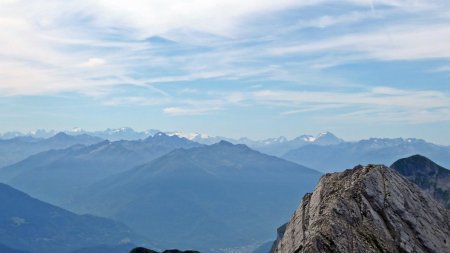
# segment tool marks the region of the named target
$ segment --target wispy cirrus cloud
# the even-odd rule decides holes
[[[450,96],[442,92],[430,90],[407,90],[381,86],[365,90],[350,92],[309,91],[287,90],[260,90],[248,92],[237,92],[230,94],[217,93],[213,95],[217,99],[208,101],[199,99],[200,100],[179,101],[180,107],[172,108],[165,108],[163,112],[174,116],[187,115],[199,115],[219,110],[229,110],[233,107],[244,107],[250,105],[280,107],[280,116],[291,116],[297,114],[307,114],[319,112],[318,117],[324,117],[341,121],[346,120],[371,122],[381,120],[379,123],[394,123],[399,122],[408,123],[445,122],[450,120]]]
[[[263,103],[268,102],[279,103],[286,106],[291,105],[306,105],[325,104],[347,106],[359,106],[386,107],[390,109],[403,108],[408,110],[421,109],[427,110],[439,108],[450,108],[450,97],[443,93],[434,91],[417,91],[397,90],[389,88],[381,87],[370,91],[346,93],[342,92],[327,92],[307,91],[303,92],[299,91],[279,91],[265,90],[252,93],[252,99]]]
[[[220,110],[220,108],[191,108],[173,107],[166,107],[168,108],[164,108],[163,111],[164,113],[173,116],[187,116],[198,115],[202,115],[210,113],[214,111]]]
[[[281,118],[294,118],[304,114],[313,117],[326,117],[335,121],[358,120],[369,122],[374,119],[395,122],[403,121],[408,123],[445,122],[449,120],[449,89],[444,85],[450,53],[450,8],[445,0],[348,0],[340,1],[324,0],[240,1],[236,0],[150,1],[83,0],[67,2],[54,0],[42,1],[9,0],[0,2],[0,77],[0,100],[5,98],[52,96],[69,93],[89,100],[106,110],[115,110],[119,107],[137,109],[141,112],[149,108],[163,115],[180,116],[184,115],[204,117],[229,112],[259,113],[266,109]],[[396,68],[392,62],[404,62],[409,68]],[[391,66],[395,71],[389,72]]]
[[[450,57],[450,45],[446,42],[450,40],[450,27],[447,25],[410,25],[406,26],[391,27],[389,30],[382,29],[374,32],[343,35],[329,40],[282,47],[272,49],[271,53],[279,56],[284,55],[303,54],[332,51],[336,53],[344,53],[347,55],[358,57],[349,57],[353,60],[372,59],[389,61],[390,60],[417,60],[431,58],[445,58]]]
[[[158,83],[214,78],[242,78],[248,76],[257,76],[271,60],[288,62],[307,62],[312,60],[301,55],[320,54],[314,66],[333,66],[351,61],[376,60],[417,60],[436,57],[448,57],[448,40],[449,32],[446,17],[422,19],[417,26],[402,25],[403,20],[395,17],[401,14],[407,19],[409,14],[421,15],[447,12],[443,1],[342,1],[338,2],[321,0],[295,1],[291,0],[247,2],[237,1],[136,1],[126,3],[122,1],[93,1],[85,0],[74,3],[65,3],[58,1],[41,1],[27,2],[18,0],[1,2],[0,19],[3,65],[7,65],[9,74],[13,66],[16,73],[30,72],[33,78],[11,78],[0,85],[3,94],[23,95],[78,91],[84,94],[90,94],[82,83],[91,88],[106,91],[107,87],[124,84],[120,82],[103,81],[104,77],[113,75],[132,76],[139,72]],[[386,19],[382,29],[375,29],[369,25],[370,31],[335,33],[308,40],[308,33],[302,30],[315,27],[323,29],[331,26],[360,25],[365,26],[365,19]],[[299,14],[277,19],[272,23],[261,27],[258,22],[263,21],[270,15],[283,16],[284,12],[294,10]],[[169,46],[144,40],[153,36],[165,36],[176,40]],[[327,5],[348,6],[348,11],[330,14]],[[285,75],[294,75],[297,70],[283,63],[281,67]],[[304,9],[313,9],[317,14],[305,19],[302,14]],[[76,69],[76,66],[96,66],[96,72]],[[271,34],[274,30],[274,36],[261,35],[268,28]],[[294,54],[300,56],[295,59],[284,59]],[[280,73],[271,72],[272,77],[279,77]],[[228,69],[223,75],[209,74],[223,72]],[[334,57],[330,58],[329,52],[333,52]]]

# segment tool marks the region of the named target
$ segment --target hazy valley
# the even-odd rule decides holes
[[[18,190],[3,186],[3,200],[14,204],[3,210],[4,230],[9,236],[2,241],[3,246],[32,253],[59,252],[76,253],[96,251],[121,252],[136,245],[141,245],[156,249],[178,248],[199,250],[203,252],[253,252],[269,251],[277,228],[288,220],[304,194],[313,191],[322,173],[301,165],[298,159],[304,159],[306,164],[322,162],[322,168],[336,164],[334,168],[322,170],[342,171],[346,163],[367,164],[379,160],[386,164],[392,160],[398,160],[391,167],[416,184],[445,206],[449,206],[450,179],[448,170],[421,156],[407,157],[420,152],[445,161],[450,148],[412,139],[373,139],[354,142],[347,142],[327,132],[316,137],[304,135],[292,140],[277,138],[261,141],[240,140],[202,135],[158,132],[141,139],[131,138],[127,140],[104,140],[85,132],[77,134],[59,133],[46,139],[29,136],[1,140],[5,150],[12,146],[28,152],[39,143],[41,150],[18,162],[0,168],[0,180]],[[86,234],[87,238],[71,238],[70,233]],[[30,214],[19,210],[19,206],[26,206],[25,210],[33,209]],[[295,157],[296,163],[282,159],[286,156]],[[52,230],[67,231],[68,235],[62,233],[52,234]],[[46,243],[30,242],[41,237]],[[92,229],[83,222],[95,224],[96,230]],[[326,150],[334,150],[334,155],[327,155]],[[72,212],[95,216],[78,216]],[[16,190],[24,192],[39,200],[34,199]],[[103,221],[96,216],[111,219]],[[52,206],[60,206],[68,211]],[[282,154],[279,158],[273,153]],[[129,135],[132,130],[126,128]]]

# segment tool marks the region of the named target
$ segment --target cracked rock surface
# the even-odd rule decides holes
[[[283,237],[278,240],[272,251],[276,253],[333,252],[429,252],[450,252],[450,212],[415,185],[396,172],[383,165],[370,165],[365,167],[361,166],[339,173],[328,174],[322,177],[314,192],[305,195],[301,204],[286,227]]]

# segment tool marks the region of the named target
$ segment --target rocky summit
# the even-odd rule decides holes
[[[271,252],[278,253],[332,252],[450,252],[450,212],[437,202],[428,194],[393,170],[381,165],[370,165],[365,167],[361,166],[339,173],[327,174],[322,177],[314,192],[305,195],[301,204],[288,224],[283,235],[276,242]]]

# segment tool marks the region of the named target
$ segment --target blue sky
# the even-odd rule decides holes
[[[60,130],[78,127],[90,130],[127,126],[140,130],[153,128],[169,131],[177,130],[233,137],[246,136],[257,139],[282,135],[292,137],[302,134],[329,131],[349,140],[371,137],[416,137],[442,144],[450,145],[450,16],[449,1],[393,0],[281,0],[275,1],[205,0],[185,1],[140,0],[118,1],[114,0],[42,1],[0,0],[0,121],[0,132],[15,130],[26,131],[42,128]]]

